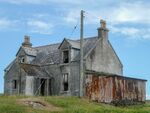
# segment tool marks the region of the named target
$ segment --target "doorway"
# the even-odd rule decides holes
[[[36,84],[37,82],[37,88],[38,88],[36,92],[38,93],[34,93],[39,95],[42,96],[47,96],[52,95],[52,85],[51,87],[52,83],[51,85],[51,79],[47,78],[41,78],[39,79],[38,77]]]
[[[46,79],[41,79],[40,83],[41,85],[41,86],[40,90],[41,88],[40,92],[41,97],[42,96],[46,95]]]

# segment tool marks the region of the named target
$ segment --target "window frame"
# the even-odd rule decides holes
[[[68,91],[69,89],[69,74],[68,73],[64,73],[62,74],[63,82],[63,91]]]
[[[25,63],[25,57],[21,57],[20,62],[21,63]]]
[[[17,80],[13,80],[12,83],[13,83],[12,86],[13,89],[16,90],[18,86],[18,81]]]
[[[63,50],[62,53],[62,62],[65,63],[69,63],[70,58],[69,55],[69,50],[67,49],[65,50]],[[66,62],[65,59],[65,54],[63,53],[67,52],[67,55],[66,55],[68,59],[67,60]]]

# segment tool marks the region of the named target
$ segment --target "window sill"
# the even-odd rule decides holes
[[[69,96],[70,95],[70,91],[69,90],[67,91],[61,91],[60,94],[63,95],[68,95]]]
[[[69,65],[69,63],[63,63],[59,64],[64,66],[65,65]]]

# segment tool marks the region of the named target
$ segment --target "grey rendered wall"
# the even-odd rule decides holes
[[[79,84],[80,86],[79,81],[79,62],[72,62],[70,66],[70,82],[69,83],[70,87],[71,95],[75,96],[79,96]]]
[[[112,73],[114,74],[123,75],[122,69],[122,65],[117,56],[113,50],[110,44],[107,40],[103,40],[101,39],[99,40],[98,40],[97,44],[93,51],[89,54],[86,60],[86,69],[95,71],[100,72]]]
[[[53,91],[52,95],[71,95],[78,96],[79,86],[79,63],[75,62],[72,62],[68,64],[56,65],[50,65],[46,67],[46,68],[51,76],[54,78],[52,82],[52,91]],[[68,73],[68,74],[69,90],[66,92],[63,91],[63,77],[62,75],[66,73]]]
[[[61,71],[59,65],[55,64],[57,65],[53,65],[45,66],[45,67],[47,71],[52,78],[51,79],[51,87],[52,95],[60,95],[61,86],[60,82],[61,84],[61,78],[62,76]]]
[[[34,96],[34,77],[32,76],[26,76],[26,84],[25,91],[25,95],[30,96]]]
[[[19,93],[24,94],[25,90],[25,72],[24,71],[19,69],[19,67],[17,63],[14,63],[13,65],[8,72],[5,73],[4,80],[4,94],[8,94],[13,95],[14,94],[18,94],[19,91],[18,90],[20,86],[18,81],[17,88],[18,89],[13,89],[13,88],[12,85],[13,87],[13,82],[11,81],[15,80],[19,81],[19,77],[21,74],[21,92]]]

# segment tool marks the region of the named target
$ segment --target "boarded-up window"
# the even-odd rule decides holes
[[[63,63],[68,63],[69,61],[69,51],[67,50],[68,51],[63,51]]]
[[[64,74],[63,75],[63,89],[64,91],[68,91],[68,73]]]

